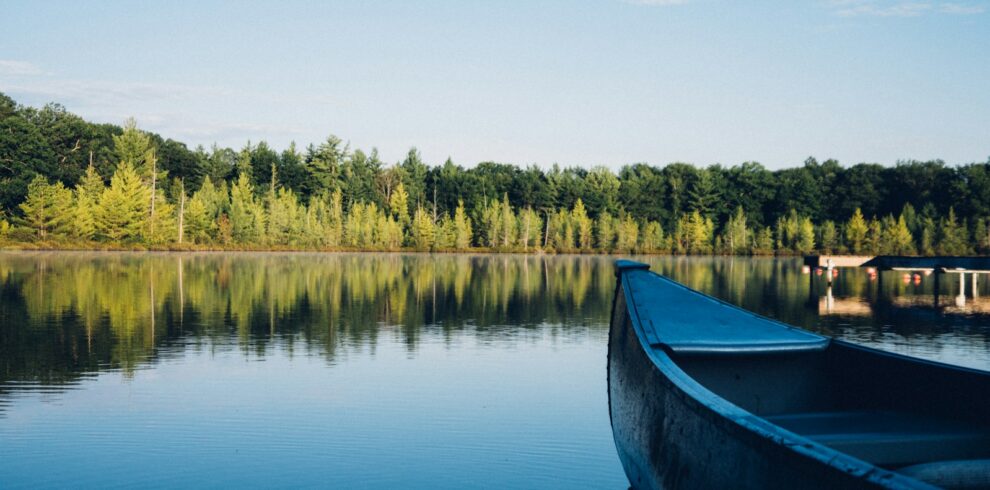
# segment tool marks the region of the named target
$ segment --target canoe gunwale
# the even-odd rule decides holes
[[[877,466],[834,449],[778,426],[728,401],[702,385],[681,368],[674,360],[674,356],[692,355],[693,352],[673,351],[666,346],[651,344],[645,329],[644,322],[636,308],[632,288],[623,287],[625,273],[648,270],[650,266],[629,261],[616,261],[616,295],[613,301],[613,312],[617,302],[619,292],[624,295],[625,313],[641,348],[668,387],[668,392],[683,402],[694,414],[707,420],[718,430],[752,447],[765,447],[769,443],[792,453],[807,465],[826,466],[868,484],[888,488],[935,488],[923,482]],[[728,355],[747,355],[754,351],[735,350],[723,352],[706,351],[707,354]],[[761,355],[794,354],[792,350],[782,349],[778,351],[760,350]],[[774,320],[768,319],[789,328],[795,328]],[[844,345],[849,344],[829,338],[829,342],[840,342]],[[860,349],[871,350],[860,346],[855,346]],[[622,326],[610,325],[613,329]],[[610,418],[612,413],[610,400]],[[613,355],[610,347],[609,356]]]

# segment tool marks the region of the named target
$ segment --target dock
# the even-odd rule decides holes
[[[828,268],[871,267],[879,271],[890,270],[913,271],[935,271],[945,273],[990,273],[990,256],[933,256],[929,257],[907,256],[892,256],[888,255],[874,256],[828,255],[811,255],[804,257],[804,265],[814,268]]]
[[[956,298],[956,305],[961,307],[965,304],[966,286],[966,274],[970,274],[972,297],[978,297],[978,276],[990,273],[990,256],[893,256],[889,255],[871,256],[837,255],[810,255],[804,257],[804,265],[808,270],[823,269],[827,271],[825,275],[827,284],[830,291],[835,268],[864,268],[871,269],[871,274],[875,274],[882,288],[882,271],[903,271],[907,273],[934,274],[934,304],[939,305],[940,279],[941,274],[959,274],[959,294]],[[814,275],[812,275],[812,292],[814,289]]]

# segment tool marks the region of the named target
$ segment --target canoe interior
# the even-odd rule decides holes
[[[825,351],[790,354],[744,355],[669,355],[675,364],[700,384],[723,399],[778,426],[870,463],[891,469],[936,461],[990,459],[990,425],[987,420],[990,409],[990,386],[985,375],[891,355],[833,341]]]
[[[990,478],[990,373],[899,356],[824,337],[821,343],[783,329],[779,340],[770,324],[793,328],[768,319],[751,335],[744,332],[732,336],[743,348],[737,349],[721,335],[728,327],[754,325],[753,314],[693,291],[686,295],[670,286],[674,282],[645,270],[645,266],[620,262],[609,340],[609,406],[616,446],[633,488],[689,488],[710,487],[793,488],[798,480],[804,488],[930,488],[935,479],[916,480],[921,473],[945,473],[947,468],[967,468],[977,483]],[[693,343],[687,321],[696,321],[703,341]],[[670,319],[679,324],[675,335],[663,329]]]

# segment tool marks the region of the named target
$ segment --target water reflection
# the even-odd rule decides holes
[[[626,482],[613,447],[605,397],[605,346],[614,282],[611,256],[331,254],[4,253],[0,255],[0,470],[5,487],[94,486],[125,482],[150,486],[341,486],[412,487],[463,486],[625,488]],[[657,271],[704,292],[789,323],[883,349],[990,370],[990,319],[981,281],[975,291],[967,281],[964,306],[957,306],[959,281],[943,280],[936,302],[932,277],[906,281],[898,274],[843,269],[830,286],[819,276],[803,274],[799,259],[693,257],[639,257]],[[51,461],[59,461],[64,471],[50,472]]]
[[[482,341],[508,341],[543,327],[561,335],[581,335],[584,329],[606,329],[608,298],[612,289],[610,263],[594,257],[574,257],[564,260],[533,256],[317,254],[168,254],[10,253],[0,256],[0,355],[4,368],[0,373],[0,394],[19,387],[14,383],[70,384],[84,373],[117,368],[128,374],[143,365],[191,346],[235,346],[260,357],[274,348],[297,346],[296,340],[333,363],[343,348],[375,347],[378,335],[397,335],[410,352],[415,352],[423,329],[438,330],[446,340],[466,332]]]

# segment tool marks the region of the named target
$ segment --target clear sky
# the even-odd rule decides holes
[[[141,127],[191,144],[239,146],[265,139],[276,148],[320,142],[332,133],[366,150],[376,146],[387,163],[398,160],[414,145],[432,165],[449,157],[467,166],[486,160],[520,164],[609,165],[644,162],[661,165],[674,161],[733,164],[753,159],[771,168],[799,165],[806,157],[837,158],[844,164],[939,158],[951,163],[986,161],[990,153],[990,0],[821,0],[799,1],[675,0],[263,2],[45,2],[0,0],[0,90],[29,106],[54,101],[93,121],[121,123],[132,115]]]

